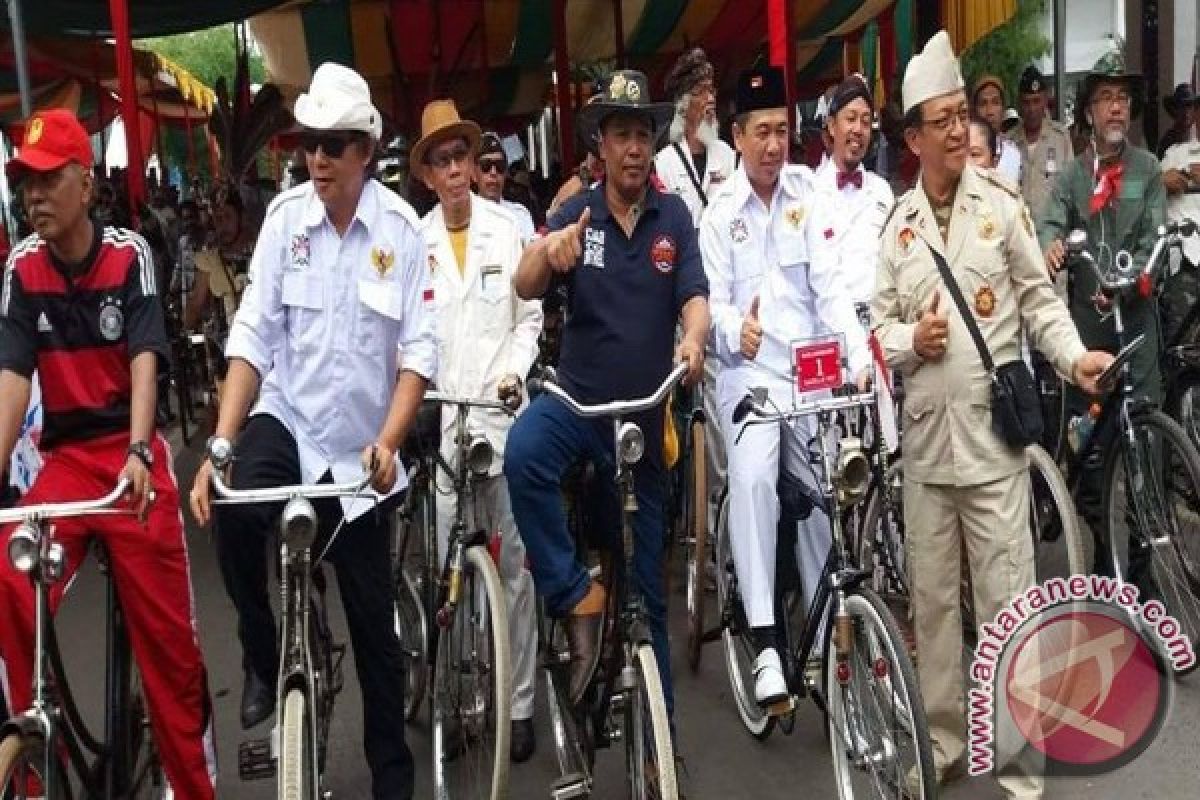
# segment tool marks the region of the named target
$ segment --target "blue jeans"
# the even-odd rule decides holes
[[[527,550],[537,591],[545,600],[549,614],[564,617],[584,598],[590,583],[589,571],[580,560],[567,525],[560,485],[565,472],[575,462],[586,459],[597,467],[593,495],[601,501],[594,518],[603,521],[603,531],[604,541],[618,542],[620,531],[618,498],[614,478],[613,423],[608,418],[584,419],[573,414],[562,403],[547,395],[540,395],[517,420],[507,437],[504,468],[516,523]],[[661,458],[661,434],[656,443],[649,432],[662,430],[653,424],[647,428],[647,454],[634,470],[635,493],[639,509],[633,518],[635,584],[643,597],[669,713],[674,711],[667,631],[663,559],[665,478]]]

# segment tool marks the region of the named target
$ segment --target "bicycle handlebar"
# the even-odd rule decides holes
[[[127,479],[121,479],[109,494],[95,500],[40,504],[0,511],[0,524],[7,524],[33,520],[42,521],[71,518],[100,514],[109,511],[116,513],[126,513],[112,508],[130,487]]]
[[[638,413],[652,409],[662,404],[687,371],[687,364],[681,362],[672,371],[654,393],[644,398],[633,400],[619,400],[601,404],[586,405],[578,403],[568,393],[555,383],[545,381],[541,387],[543,391],[557,398],[576,414],[583,417],[612,417]]]
[[[514,416],[516,412],[502,402],[450,395],[439,391],[427,391],[424,396],[425,400],[447,405],[500,411],[510,416]]]
[[[232,459],[232,446],[227,440],[214,438],[208,444],[208,457],[215,467],[211,472],[211,482],[218,498],[214,503],[222,505],[239,505],[282,502],[301,496],[311,500],[318,499],[356,497],[369,485],[371,475],[364,473],[360,480],[339,484],[307,484],[251,489],[234,489],[225,484],[222,472]]]
[[[1107,273],[1101,271],[1092,254],[1085,249],[1087,238],[1082,230],[1071,231],[1066,243],[1069,255],[1088,264],[1097,279],[1098,285],[1107,292],[1115,293],[1128,290],[1136,286],[1141,276],[1151,277],[1160,265],[1164,254],[1182,238],[1194,235],[1197,231],[1196,223],[1187,219],[1177,222],[1172,222],[1159,226],[1157,231],[1158,237],[1150,256],[1142,270],[1135,270],[1131,254],[1125,250],[1118,251],[1114,259],[1115,269],[1110,269]]]
[[[799,402],[787,410],[769,410],[764,407],[763,402],[758,400],[753,392],[748,392],[738,404],[734,411],[733,418],[734,424],[740,424],[748,414],[752,414],[759,419],[745,421],[747,425],[788,420],[796,418],[871,406],[877,402],[874,390],[869,390],[848,395]]]

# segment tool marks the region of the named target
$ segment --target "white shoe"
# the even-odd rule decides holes
[[[766,707],[786,699],[790,695],[784,677],[780,658],[776,649],[769,647],[763,650],[755,660],[753,671],[755,679],[755,693],[757,702],[761,707]]]

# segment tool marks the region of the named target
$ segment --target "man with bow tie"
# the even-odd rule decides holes
[[[871,142],[873,106],[871,94],[862,77],[856,74],[848,77],[832,89],[824,122],[830,146],[829,157],[815,173],[814,186],[821,199],[815,204],[813,226],[829,248],[825,250],[834,260],[833,267],[846,281],[853,302],[869,304],[873,289],[882,228],[894,203],[894,196],[886,181],[861,165]]]

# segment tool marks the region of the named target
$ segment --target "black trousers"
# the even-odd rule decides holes
[[[413,794],[415,764],[404,737],[404,664],[395,628],[387,504],[345,525],[326,557],[335,567],[364,703],[364,751],[372,774],[373,796],[376,800],[409,800]],[[268,598],[267,547],[278,531],[280,504],[257,506],[218,506],[215,518],[217,554],[226,589],[236,609],[245,665],[272,687],[278,671],[278,634]],[[251,416],[238,440],[231,478],[234,488],[266,488],[300,483],[302,479],[296,442],[281,422],[268,414]],[[338,500],[314,501],[320,525],[315,551],[318,555],[343,516]],[[330,481],[328,473],[321,480]]]

